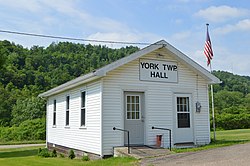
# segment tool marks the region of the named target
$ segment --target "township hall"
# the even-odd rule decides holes
[[[47,99],[46,143],[49,148],[58,147],[78,150],[87,153],[102,157],[113,155],[114,151],[114,147],[126,146],[128,144],[127,133],[115,130],[113,128],[128,130],[130,133],[130,144],[134,146],[154,146],[157,142],[156,138],[160,135],[162,139],[160,146],[166,148],[170,146],[168,131],[160,130],[153,130],[152,127],[166,128],[172,131],[171,140],[172,138],[171,146],[175,146],[183,144],[203,145],[210,143],[209,95],[208,90],[208,85],[220,83],[220,80],[194,61],[165,41],[163,40],[152,44],[134,53],[92,72],[65,83],[39,95],[39,96]]]

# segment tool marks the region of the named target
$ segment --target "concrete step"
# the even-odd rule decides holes
[[[174,144],[174,148],[193,148],[197,146],[192,142],[188,142],[186,143],[178,143]]]
[[[138,159],[153,157],[161,156],[165,155],[170,154],[170,151],[167,149],[162,148],[158,148],[147,146],[140,146],[136,147],[131,147],[130,150],[130,155],[128,152],[128,148],[126,147],[114,147],[114,157],[121,156],[129,156],[134,157]]]

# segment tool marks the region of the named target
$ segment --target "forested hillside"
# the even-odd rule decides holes
[[[96,46],[70,43],[68,42],[61,42],[57,44],[53,43],[46,48],[37,46],[27,49],[8,41],[0,41],[0,48],[1,59],[0,80],[0,126],[19,125],[23,120],[38,118],[44,116],[45,112],[44,103],[42,99],[37,98],[38,94],[61,84],[67,81],[94,70],[132,53],[139,49],[136,47],[129,47],[118,49],[113,49],[103,46]]]
[[[37,96],[38,94],[61,84],[67,81],[94,70],[132,53],[140,49],[132,46],[118,49],[114,49],[103,46],[97,46],[71,43],[65,42],[53,43],[46,48],[37,46],[28,49],[7,41],[0,41],[0,125],[3,129],[0,129],[0,139],[14,131],[23,132],[18,130],[18,126],[26,127],[35,124],[41,127],[44,123],[45,111],[45,101]],[[248,118],[245,126],[241,126],[233,125],[241,128],[250,128],[250,97],[249,93],[250,89],[250,77],[234,75],[229,72],[218,71],[213,73],[224,82],[220,85],[215,85],[215,104],[216,112],[222,120],[218,126],[222,128],[227,129],[223,120],[224,117],[231,118],[236,115],[239,121],[241,117]],[[28,136],[23,136],[18,139],[24,139]],[[8,127],[8,131],[4,129],[4,127]]]
[[[220,85],[214,85],[214,99],[216,118],[216,124],[219,129],[229,129],[246,128],[250,128],[250,77],[248,76],[243,76],[235,75],[231,73],[223,71],[214,71],[213,74],[220,78],[222,82]]]

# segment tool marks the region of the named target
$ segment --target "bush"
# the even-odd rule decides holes
[[[63,158],[65,157],[64,154],[59,154],[60,157]]]
[[[82,161],[89,161],[90,160],[88,155],[84,155],[82,158]]]
[[[42,149],[40,147],[38,150],[38,155],[41,153]]]
[[[54,148],[51,154],[51,157],[57,157],[57,153],[55,149]]]
[[[69,153],[69,156],[67,156],[71,159],[74,159],[75,158],[75,154],[73,150],[71,149]]]
[[[51,155],[47,148],[43,149],[40,150],[39,148],[38,153],[39,151],[38,156],[46,158],[51,157]]]
[[[39,119],[29,120],[23,122],[17,127],[18,126],[6,127],[0,127],[0,138],[1,142],[18,141],[41,140],[45,140],[46,136],[46,129],[45,127],[46,123],[44,118]]]
[[[19,133],[18,133],[20,137],[19,139],[22,140],[45,140],[46,136],[46,129],[45,124],[46,126],[45,120],[46,119],[43,118],[39,119],[27,120],[21,123],[18,128],[19,129]]]
[[[222,129],[226,130],[237,129],[246,129],[250,128],[250,114],[247,114],[244,113],[240,114],[216,114],[215,119],[216,123],[216,127]],[[211,126],[212,124],[212,118],[211,120]]]

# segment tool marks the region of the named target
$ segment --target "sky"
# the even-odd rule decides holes
[[[237,74],[250,76],[250,0],[244,0],[162,0],[0,0],[0,30],[14,31],[68,37],[86,39],[109,40],[113,41],[140,42],[153,43],[163,39],[188,56],[208,70],[205,56],[203,52],[206,35],[206,23],[209,23],[209,31],[214,54],[212,65],[212,70],[223,70]],[[0,40],[8,40],[28,48],[37,45],[46,47],[53,42],[67,41],[63,40],[15,35],[0,32]],[[107,47],[116,48],[121,46],[121,45],[106,43]],[[141,49],[145,46],[138,45]],[[81,42],[80,43],[87,44],[87,42]],[[94,45],[100,43],[90,43]]]

